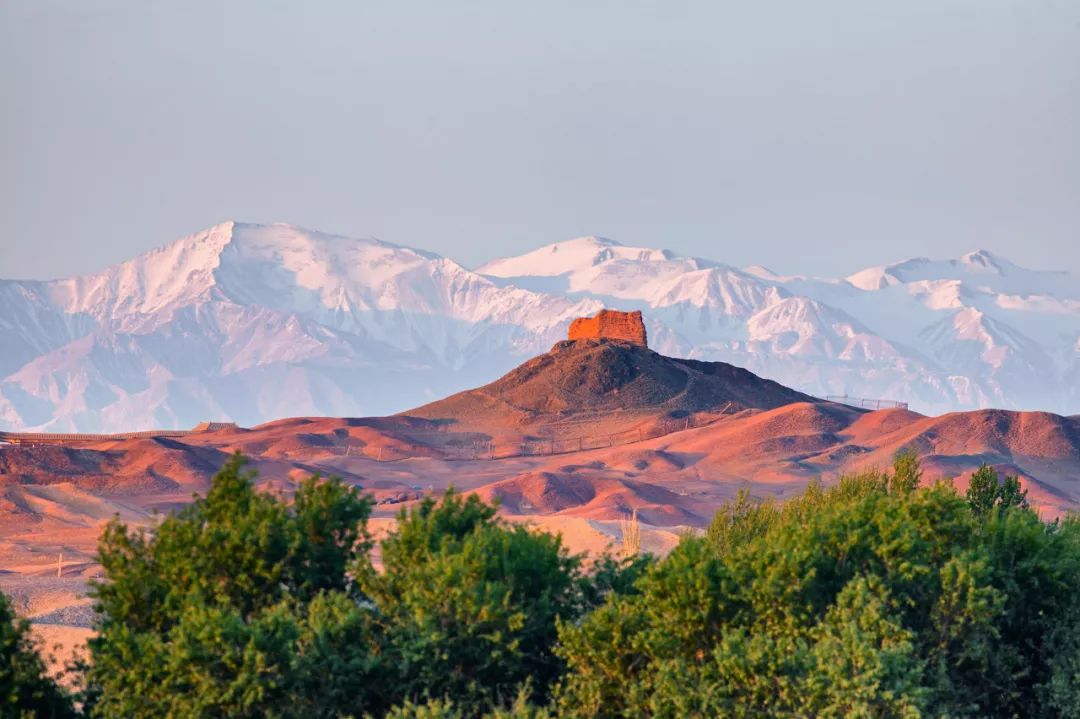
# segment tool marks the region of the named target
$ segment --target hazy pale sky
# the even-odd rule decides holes
[[[1080,269],[1080,3],[1076,0],[748,0],[741,2],[305,2],[195,2],[3,0],[0,11],[0,278],[45,278],[92,271],[223,220],[277,221],[430,249],[470,265],[573,236],[591,234],[790,273],[838,273],[916,255],[944,257],[983,247],[1033,267]]]

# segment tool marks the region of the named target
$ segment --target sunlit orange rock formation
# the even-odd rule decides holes
[[[569,327],[568,339],[573,340],[593,338],[603,338],[620,340],[647,347],[647,337],[641,311],[627,312],[603,309],[599,311],[595,316],[575,319]]]

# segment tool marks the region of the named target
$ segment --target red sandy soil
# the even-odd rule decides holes
[[[643,348],[609,341],[564,342],[493,383],[395,417],[359,419],[293,418],[252,428],[212,432],[175,439],[142,439],[64,446],[15,446],[0,448],[0,590],[24,597],[24,612],[43,626],[86,628],[85,582],[98,569],[93,563],[96,536],[114,514],[130,524],[148,526],[155,521],[152,511],[178,508],[207,487],[211,476],[229,454],[239,450],[252,457],[261,488],[289,495],[300,480],[314,473],[338,476],[372,494],[377,503],[373,523],[385,529],[404,505],[452,486],[500,502],[507,517],[563,533],[571,550],[597,552],[620,539],[620,522],[636,509],[642,522],[644,547],[666,552],[686,527],[704,527],[720,505],[745,485],[757,496],[790,497],[817,476],[828,482],[844,472],[889,465],[894,452],[911,447],[922,457],[925,482],[952,477],[962,491],[972,470],[984,462],[1021,478],[1032,502],[1047,517],[1073,510],[1080,501],[1080,418],[1033,412],[988,410],[927,417],[899,408],[869,412],[810,398],[729,365],[668,359]],[[711,423],[646,440],[567,454],[460,460],[449,449],[499,439],[507,445],[553,424],[563,433],[618,430],[672,416],[706,416]],[[55,577],[56,557],[61,551],[68,563],[60,580]]]

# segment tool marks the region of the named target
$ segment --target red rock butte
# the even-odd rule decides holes
[[[647,347],[647,337],[641,311],[626,312],[602,309],[595,316],[574,319],[570,326],[568,334],[568,340],[599,338],[619,340],[642,346]]]

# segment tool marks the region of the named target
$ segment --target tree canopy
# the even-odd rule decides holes
[[[253,474],[237,456],[214,478],[208,495],[143,532],[113,521],[102,535],[100,553],[106,577],[95,588],[100,621],[85,673],[81,712],[94,717],[332,717],[543,719],[551,717],[1079,717],[1080,701],[1080,521],[1075,516],[1044,523],[1028,505],[1020,481],[981,467],[963,496],[945,481],[926,486],[915,455],[898,454],[892,469],[847,476],[827,488],[813,481],[799,497],[783,502],[761,500],[744,490],[720,510],[705,532],[687,533],[668,557],[582,557],[569,554],[558,537],[507,522],[475,496],[450,492],[404,509],[376,549],[367,530],[371,502],[338,480],[309,479],[289,499],[256,490]],[[76,710],[52,683],[7,605],[0,602],[0,687],[17,687],[0,696],[2,716],[70,716]]]
[[[846,478],[827,490],[813,483],[801,497],[782,504],[755,502],[744,492],[720,512],[703,537],[688,537],[639,581],[636,594],[613,596],[578,625],[563,625],[557,650],[568,665],[556,695],[560,715],[586,717],[845,716],[1076,716],[1080,709],[1077,594],[1080,589],[1080,523],[1074,518],[1046,525],[1021,500],[1023,494],[993,478],[993,502],[971,501],[946,484],[916,489],[917,465],[901,455],[892,474],[873,472]]]
[[[337,480],[308,479],[299,486],[292,502],[256,490],[245,460],[237,455],[214,477],[208,494],[163,521],[151,531],[135,531],[114,520],[103,533],[98,550],[106,579],[95,587],[100,634],[90,642],[91,661],[87,676],[87,704],[92,715],[106,717],[332,717],[362,712],[378,704],[380,662],[370,613],[362,608],[345,568],[366,556],[370,543],[366,530],[370,502]]]

